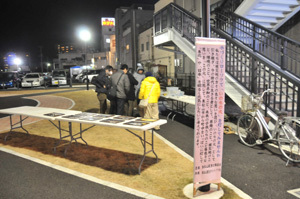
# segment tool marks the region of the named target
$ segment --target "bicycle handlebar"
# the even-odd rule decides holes
[[[264,91],[260,94],[261,93],[257,94],[252,94],[253,98],[253,102],[259,106],[262,104],[264,95],[267,93],[270,93],[276,95],[276,92],[272,92],[271,89],[268,89]]]

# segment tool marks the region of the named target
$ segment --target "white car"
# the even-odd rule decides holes
[[[52,73],[52,80],[51,82],[52,86],[68,85],[67,84],[67,72],[64,70],[54,70]]]
[[[38,73],[27,73],[23,78],[21,83],[22,87],[36,87],[44,85],[44,80],[43,76]]]
[[[85,83],[86,83],[88,77],[89,82],[91,82],[91,81],[94,76],[98,76],[98,75],[101,71],[101,69],[96,69],[98,70],[89,70],[87,73],[84,69],[79,75],[77,75],[75,79],[82,83],[82,82]]]

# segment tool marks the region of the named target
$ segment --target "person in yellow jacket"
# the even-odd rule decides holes
[[[148,105],[144,110],[140,111],[140,116],[147,119],[159,119],[158,98],[159,100],[160,94],[160,85],[156,78],[154,77],[153,76],[151,72],[146,72],[145,75],[146,78],[142,81],[139,94],[139,99],[146,99],[149,97],[148,101]],[[161,127],[157,126],[156,125],[155,130],[159,130],[160,128]],[[151,90],[152,88],[152,92]],[[150,97],[149,95],[150,93]]]

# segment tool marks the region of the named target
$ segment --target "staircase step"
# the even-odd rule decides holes
[[[263,0],[260,2],[265,3],[280,4],[289,5],[296,6],[294,5],[299,5],[299,2],[296,0]]]
[[[283,13],[279,11],[274,11],[260,10],[254,9],[250,11],[248,15],[257,16],[275,17],[279,18],[283,18],[285,17]]]
[[[289,5],[280,5],[265,3],[258,3],[255,8],[255,9],[262,10],[275,11],[290,12],[292,11]]]
[[[257,16],[253,16],[249,15],[247,16],[246,17],[246,18],[254,22],[258,23],[259,22],[272,23],[276,23],[279,21],[275,18],[273,17]]]

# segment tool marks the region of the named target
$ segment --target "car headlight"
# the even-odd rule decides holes
[[[39,82],[39,80],[37,79],[35,80],[33,81],[35,82]]]

